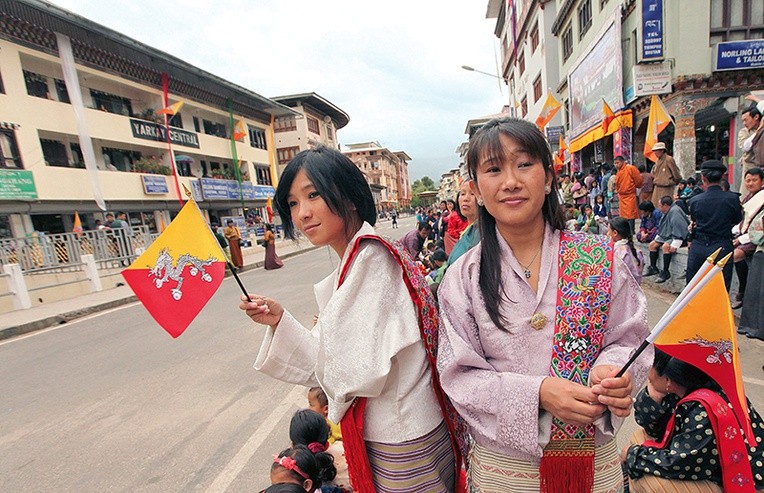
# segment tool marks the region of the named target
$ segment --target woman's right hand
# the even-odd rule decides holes
[[[249,295],[249,298],[242,294],[239,308],[245,312],[254,322],[270,326],[274,328],[278,325],[283,315],[284,311],[283,307],[276,301],[266,297],[258,295]]]
[[[607,406],[598,403],[598,398],[589,387],[574,383],[566,379],[554,377],[548,377],[542,382],[539,392],[539,399],[540,407],[564,422],[576,425],[584,425],[591,424],[607,410]]]

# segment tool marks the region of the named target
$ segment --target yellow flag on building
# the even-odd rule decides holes
[[[157,114],[164,115],[173,116],[179,112],[184,103],[183,101],[179,101],[165,108],[163,108],[157,111]]]
[[[552,119],[559,110],[561,105],[554,97],[551,93],[548,93],[546,100],[540,114],[537,118],[535,122],[538,127],[543,131],[546,126]]]

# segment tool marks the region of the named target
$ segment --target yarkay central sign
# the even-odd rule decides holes
[[[163,142],[167,142],[167,133],[164,126],[151,122],[135,119],[129,119],[133,137],[147,140]],[[195,148],[200,148],[197,134],[179,129],[170,127],[169,131],[170,141],[172,144]]]

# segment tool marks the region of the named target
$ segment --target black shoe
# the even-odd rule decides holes
[[[744,335],[748,335],[748,328],[743,326],[739,326],[736,331],[737,331],[738,334]]]
[[[667,281],[671,276],[669,272],[665,271],[662,271],[658,276],[656,280],[654,281],[657,283],[663,283]]]
[[[645,277],[655,275],[660,273],[659,269],[657,267],[653,266],[649,266],[644,274]]]

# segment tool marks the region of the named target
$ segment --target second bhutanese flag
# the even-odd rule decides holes
[[[122,274],[128,284],[155,320],[174,338],[182,334],[214,294],[222,282],[225,274],[226,258],[195,202],[189,199],[177,216],[164,231]]]
[[[668,354],[701,370],[717,382],[729,400],[733,410],[750,444],[756,444],[749,417],[747,404],[743,384],[733,317],[721,269],[708,275],[713,276],[676,315],[653,341],[655,346]]]

